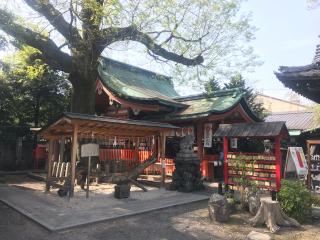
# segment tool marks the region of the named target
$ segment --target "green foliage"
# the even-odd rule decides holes
[[[38,51],[30,47],[25,46],[14,54],[5,57],[6,67],[2,69],[0,76],[0,95],[1,99],[0,106],[0,115],[1,113],[0,124],[3,126],[42,126],[56,118],[63,112],[69,109],[70,101],[71,88],[66,79],[65,74],[53,70],[47,65],[40,60],[32,58]]]
[[[26,14],[34,15],[37,11],[39,16],[32,20],[32,26],[37,25],[37,29],[31,28],[35,32],[40,34],[35,38],[43,38],[47,44],[52,40],[58,44],[68,43],[64,47],[69,48],[71,57],[85,65],[85,71],[97,64],[96,58],[104,49],[95,50],[101,46],[106,47],[118,44],[121,50],[125,49],[128,41],[140,42],[145,48],[135,48],[145,52],[158,61],[169,60],[170,74],[176,77],[177,83],[181,82],[200,85],[213,76],[219,75],[228,76],[236,71],[243,71],[260,63],[252,48],[249,44],[254,38],[255,27],[251,25],[251,14],[241,10],[242,0],[157,0],[110,0],[106,1],[98,0],[58,0],[56,1],[40,1],[39,6],[33,1],[23,1],[32,8],[25,8]],[[20,31],[12,22],[29,29],[31,24],[22,17],[20,19],[12,14],[8,13],[8,9],[14,9],[14,1],[8,1],[2,7],[0,3],[0,18],[0,22],[7,23],[0,26],[4,31],[11,35],[19,42],[28,43],[42,51],[49,63],[61,62],[63,66],[62,59],[56,58],[57,54],[53,54],[40,44],[34,42],[24,31]],[[190,67],[198,64],[186,64],[181,58],[195,59],[199,56],[203,56],[204,62],[199,62],[197,67]],[[92,62],[83,63],[79,56],[94,56]],[[125,27],[134,27],[134,30],[121,31]],[[44,29],[48,32],[53,33],[59,32],[62,34],[44,34]],[[63,15],[66,22],[60,21],[59,17]],[[143,37],[137,31],[147,35],[147,39]],[[75,34],[69,34],[69,29]],[[76,68],[81,64],[74,64]],[[181,63],[177,67],[176,62]],[[159,45],[162,49],[155,47]],[[55,13],[52,9],[58,10]]]
[[[205,87],[204,85],[206,93],[209,95],[215,92],[216,91],[222,90],[221,89],[221,88],[218,81],[213,77],[212,79],[205,83]]]
[[[229,79],[231,80],[227,83],[225,83],[223,89],[228,89],[239,88],[245,91],[245,98],[252,111],[259,117],[263,119],[266,115],[266,111],[264,107],[263,108],[263,104],[256,101],[257,94],[254,90],[254,89],[248,86],[246,81],[241,74],[236,74]]]
[[[240,177],[235,178],[234,181],[235,182],[237,186],[241,187],[244,189],[248,187],[255,189],[257,188],[256,184],[247,177],[247,172],[254,172],[254,167],[255,161],[252,161],[250,164],[251,167],[248,169],[247,165],[246,156],[242,155],[239,155],[234,159],[233,160],[235,164],[234,168],[239,176]]]
[[[278,196],[281,206],[285,213],[292,217],[302,223],[311,213],[311,195],[309,191],[303,183],[298,181],[282,180],[281,183],[281,188]]]

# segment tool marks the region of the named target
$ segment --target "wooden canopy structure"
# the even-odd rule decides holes
[[[274,137],[279,136],[283,138],[288,138],[289,135],[285,122],[280,121],[282,122],[270,122],[250,123],[246,123],[224,124],[220,124],[219,129],[215,132],[214,136],[221,137],[235,137],[233,138],[240,137]]]
[[[70,196],[73,196],[76,172],[76,162],[78,146],[78,139],[82,136],[89,137],[92,139],[96,139],[108,137],[130,137],[134,138],[152,136],[158,141],[158,154],[161,158],[161,164],[164,160],[165,154],[165,138],[171,131],[179,128],[170,124],[135,120],[127,120],[108,117],[104,117],[73,113],[64,113],[62,117],[47,127],[40,131],[40,135],[49,141],[49,152],[47,174],[47,181],[46,190],[50,191],[50,181],[53,161],[57,158],[54,148],[54,144],[59,140],[66,138],[70,138],[72,143],[71,151],[71,173]],[[162,181],[164,183],[165,169],[162,169]],[[165,164],[162,164],[162,168],[164,168]]]

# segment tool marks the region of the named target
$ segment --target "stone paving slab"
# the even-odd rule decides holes
[[[51,231],[57,231],[79,226],[118,218],[147,212],[170,207],[185,204],[209,199],[209,194],[205,192],[193,193],[184,193],[169,191],[162,189],[158,189],[144,193],[139,193],[142,197],[134,199],[131,198],[118,200],[111,195],[98,196],[100,204],[95,204],[95,195],[90,200],[83,198],[76,201],[72,199],[69,203],[67,199],[62,199],[52,195],[41,192],[22,189],[16,187],[0,186],[0,200],[14,209]],[[83,206],[79,201],[84,202]],[[100,202],[103,197],[103,203]],[[65,204],[61,204],[65,200]]]

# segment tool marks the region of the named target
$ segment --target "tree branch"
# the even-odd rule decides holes
[[[101,24],[103,17],[103,13],[98,11],[103,9],[104,0],[96,0],[94,1],[93,1],[89,4],[88,2],[84,1],[82,3],[80,15],[79,17],[83,23],[83,28],[82,26],[84,40],[90,39],[91,35],[93,38],[97,37],[99,34],[99,27]]]
[[[159,44],[155,43],[155,41],[147,34],[140,31],[134,26],[128,26],[130,27],[118,28],[108,28],[103,30],[101,34],[101,38],[99,42],[100,46],[101,53],[106,46],[117,41],[122,41],[129,40],[139,42],[146,46],[153,54],[157,55],[169,60],[188,66],[193,66],[201,64],[204,60],[200,53],[196,58],[188,58],[173,52],[171,52],[165,49]]]
[[[81,38],[81,37],[76,27],[70,26],[70,25],[64,18],[61,12],[60,12],[51,4],[50,4],[49,0],[24,0],[30,7],[39,13],[47,19],[53,27],[65,37],[71,44],[72,46],[72,43],[80,42]]]
[[[71,57],[66,53],[62,52],[54,42],[49,38],[43,35],[33,31],[20,25],[15,23],[11,15],[4,10],[0,9],[0,28],[5,32],[13,37],[18,41],[33,47],[37,49],[42,53],[41,55],[48,64],[53,67],[59,70],[66,72],[70,72],[71,64]]]

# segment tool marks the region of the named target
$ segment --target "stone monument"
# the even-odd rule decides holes
[[[200,160],[193,150],[194,136],[192,135],[187,135],[181,139],[180,144],[180,149],[176,156],[175,160],[174,158],[175,168],[172,178],[172,182],[170,186],[170,190],[176,190],[184,192],[190,192],[203,189],[205,188],[201,179],[200,164]]]
[[[210,219],[219,222],[227,222],[229,219],[231,211],[229,204],[225,196],[224,196],[217,194],[212,194],[210,198],[208,203],[208,207],[209,215]]]

